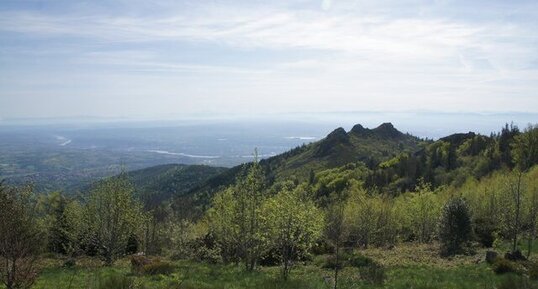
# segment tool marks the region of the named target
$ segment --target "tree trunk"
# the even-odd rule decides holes
[[[337,242],[335,250],[336,255],[335,258],[335,267],[334,284],[334,289],[337,289],[338,279],[339,263],[339,246],[338,242]]]
[[[521,170],[518,174],[518,178],[516,188],[516,203],[515,224],[512,251],[515,252],[517,248],[517,239],[519,231],[519,220],[520,216],[521,198],[521,192],[520,188],[521,182],[522,173]]]

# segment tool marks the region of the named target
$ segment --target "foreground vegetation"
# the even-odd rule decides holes
[[[119,284],[129,284],[136,288],[192,288],[205,289],[230,288],[234,289],[251,288],[329,288],[333,285],[328,277],[332,273],[330,269],[323,268],[327,256],[319,256],[312,260],[297,266],[293,269],[289,280],[285,281],[280,278],[280,269],[276,267],[262,267],[251,273],[235,265],[212,264],[183,260],[171,262],[174,268],[170,274],[142,275],[132,273],[129,259],[121,259],[112,267],[103,267],[98,260],[86,258],[79,259],[77,267],[65,268],[59,259],[48,259],[43,261],[45,268],[33,288],[47,289],[60,288],[129,288],[127,287],[113,287]],[[489,265],[482,261],[477,264],[477,258],[481,260],[482,254],[471,256],[461,256],[451,260],[438,258],[436,245],[423,245],[409,244],[389,250],[366,249],[361,253],[386,262],[385,276],[382,284],[375,284],[367,276],[361,275],[361,267],[347,267],[342,271],[340,288],[451,288],[455,289],[466,288],[535,288],[533,287],[513,287],[522,277],[515,275],[496,275]]]
[[[114,266],[104,266],[103,262],[97,258],[81,257],[76,260],[76,266],[66,267],[62,256],[46,256],[39,263],[41,274],[32,288],[98,288],[103,289],[120,288],[197,288],[201,289],[224,288],[330,288],[334,285],[329,277],[333,271],[327,268],[329,255],[319,255],[294,267],[290,280],[281,280],[280,268],[272,266],[260,267],[252,272],[245,271],[241,266],[231,264],[227,265],[185,260],[172,261],[166,260],[173,267],[170,271],[140,274],[134,271],[129,257],[118,260]],[[521,288],[538,288],[537,284],[523,276],[512,274],[496,275],[492,267],[483,260],[484,250],[480,250],[473,255],[461,255],[454,258],[438,258],[438,243],[426,244],[407,243],[388,250],[380,248],[365,249],[355,253],[362,260],[370,260],[382,263],[384,267],[381,279],[376,279],[376,274],[364,274],[367,264],[359,262],[353,265],[348,264],[341,272],[341,282],[339,288]]]

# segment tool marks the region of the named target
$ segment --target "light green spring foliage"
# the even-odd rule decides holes
[[[98,184],[91,194],[84,213],[86,228],[88,233],[86,236],[89,243],[95,245],[99,250],[99,254],[107,264],[111,264],[118,258],[124,254],[128,241],[129,237],[142,227],[143,220],[142,207],[141,203],[133,198],[133,188],[126,175],[123,174],[118,177],[110,178]]]
[[[283,273],[286,278],[292,261],[298,256],[304,255],[319,238],[323,229],[324,223],[323,214],[321,210],[317,208],[309,193],[301,186],[294,188],[289,184],[284,184],[281,191],[271,197],[264,197],[259,206],[248,208],[249,204],[257,204],[254,194],[246,195],[237,186],[229,188],[218,194],[214,197],[213,204],[207,215],[209,230],[215,238],[218,245],[224,262],[229,262],[242,260],[248,265],[252,260],[248,258],[259,258],[262,253],[274,249],[278,251],[283,265]],[[256,248],[250,248],[250,252],[242,250],[246,244],[255,244]],[[251,227],[252,222],[256,224],[255,228]],[[255,212],[249,214],[249,210],[255,210]]]
[[[64,210],[64,214],[67,225],[63,228],[61,230],[63,234],[66,238],[66,242],[63,245],[65,251],[68,256],[71,256],[79,251],[80,251],[80,237],[82,236],[83,220],[83,207],[76,201],[71,201],[66,204],[66,206]]]
[[[261,207],[266,197],[264,193],[264,174],[261,167],[257,161],[257,153],[255,150],[255,156],[256,160],[252,163],[245,178],[241,180],[235,188],[235,197],[237,201],[236,212],[236,222],[239,226],[239,255],[244,259],[247,270],[253,270],[260,256],[265,249],[266,241],[263,236],[260,225],[262,220],[260,213]]]
[[[536,234],[536,227],[538,219],[538,166],[535,166],[522,175],[520,187],[521,190],[520,201],[521,206],[519,227],[515,228],[515,221],[517,196],[515,189],[517,185],[519,172],[501,171],[495,173],[478,181],[470,179],[457,191],[468,203],[475,222],[479,221],[482,223],[492,224],[494,233],[500,238],[508,238],[513,234],[515,230],[525,230],[524,233],[531,238]]]
[[[245,178],[241,179],[233,186],[219,193],[214,197],[212,207],[207,213],[210,231],[214,236],[221,250],[222,257],[224,262],[243,261],[248,270],[253,270],[262,252],[266,249],[267,241],[264,236],[261,226],[262,218],[260,212],[262,205],[266,198],[264,194],[264,176],[258,163],[254,162],[250,167]]]
[[[390,244],[394,244],[397,234],[397,220],[392,199],[381,195],[370,195],[363,189],[357,189],[351,191],[345,206],[345,222],[350,226],[350,239],[360,245],[367,247],[370,245],[381,246]]]
[[[396,216],[400,223],[400,237],[404,239],[415,239],[421,242],[429,242],[435,237],[437,225],[439,219],[442,203],[439,193],[432,191],[430,186],[426,185],[420,185],[415,192],[403,194],[395,199],[395,204]]]
[[[263,234],[268,243],[269,247],[273,248],[279,251],[283,270],[283,276],[287,278],[292,261],[299,256],[304,256],[319,238],[322,232],[324,224],[324,217],[322,211],[318,209],[312,199],[300,187],[292,190],[286,189],[265,201],[261,210]]]
[[[232,188],[229,188],[215,195],[212,206],[207,212],[207,219],[209,226],[209,230],[215,238],[219,248],[220,248],[223,261],[226,263],[238,260],[238,256],[236,254],[239,242],[240,236],[239,224],[236,222],[237,202],[234,196],[234,192]]]

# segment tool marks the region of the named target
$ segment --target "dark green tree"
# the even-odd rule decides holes
[[[439,227],[439,239],[441,243],[441,255],[446,256],[454,255],[458,253],[461,253],[464,246],[470,239],[472,234],[471,217],[468,206],[462,198],[455,198],[448,201],[443,207]]]

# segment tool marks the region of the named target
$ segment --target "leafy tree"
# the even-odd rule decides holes
[[[103,259],[107,265],[111,265],[118,258],[124,255],[130,237],[141,225],[143,220],[142,215],[141,204],[133,198],[133,188],[126,174],[122,173],[120,176],[107,179],[99,183],[96,188],[92,191],[86,208],[85,215],[89,229],[89,233],[87,236],[89,243],[97,247],[98,253]]]
[[[346,221],[345,214],[345,203],[341,200],[336,200],[328,207],[326,217],[327,217],[326,222],[325,235],[328,242],[333,246],[334,250],[334,257],[335,261],[334,272],[334,289],[337,289],[338,285],[338,275],[341,264],[340,255],[340,251],[349,236],[349,225]]]
[[[0,281],[5,285],[7,289],[23,289],[30,288],[33,284],[37,276],[37,272],[35,264],[42,245],[43,235],[36,217],[35,210],[35,205],[32,201],[30,195],[30,190],[9,188],[0,183]]]
[[[360,188],[352,191],[346,203],[345,214],[347,221],[350,225],[350,239],[360,245],[366,248],[370,245],[375,245],[379,246],[394,243],[396,238],[396,220],[394,220],[394,206],[391,198],[376,194],[370,196],[364,189]]]
[[[419,242],[426,243],[431,241],[436,232],[437,220],[439,219],[440,207],[437,195],[433,192],[428,184],[423,184],[417,187],[416,191],[404,197],[398,201],[400,206],[399,210],[404,223],[408,226],[412,234]]]
[[[462,198],[455,198],[448,201],[443,207],[439,224],[439,239],[441,243],[441,254],[445,256],[454,255],[462,251],[464,245],[470,240],[472,232],[470,211],[466,203]]]
[[[238,262],[239,258],[238,249],[239,251],[239,241],[240,237],[239,227],[237,223],[236,212],[237,201],[234,195],[234,189],[229,188],[215,195],[211,208],[208,210],[207,215],[210,231],[214,236],[221,253],[223,261],[226,263],[233,262]]]
[[[82,229],[84,228],[83,223],[83,207],[76,201],[72,200],[67,203],[64,209],[63,214],[64,221],[62,229],[61,228],[64,239],[63,245],[63,250],[67,256],[72,257],[77,254],[81,251],[81,242],[83,237],[82,233],[83,233]]]
[[[538,213],[538,184],[536,184],[536,178],[532,178],[533,182],[529,181],[530,186],[529,187],[528,192],[531,196],[528,196],[527,209],[527,219],[526,221],[528,225],[528,233],[527,258],[529,258],[532,251],[532,246],[536,238],[537,231]]]
[[[314,203],[305,193],[300,187],[293,190],[284,190],[279,193],[265,202],[262,209],[264,220],[264,226],[267,237],[270,241],[271,246],[279,251],[282,267],[282,275],[284,279],[287,279],[292,266],[292,262],[298,258],[310,249],[321,234],[324,222],[322,212],[316,207]]]
[[[41,213],[45,213],[44,217],[48,225],[48,249],[52,252],[63,254],[71,257],[79,250],[81,238],[81,227],[82,211],[79,203],[66,197],[58,192],[54,192],[46,196],[40,196],[38,206],[41,207]]]
[[[255,155],[255,161],[249,164],[245,177],[238,179],[235,185],[218,194],[214,197],[212,208],[208,211],[209,227],[221,249],[222,256],[225,262],[243,260],[246,270],[250,271],[254,269],[259,259],[267,244],[267,240],[263,236],[261,225],[262,217],[260,213],[261,207],[266,198],[263,191],[265,182],[264,175],[262,168],[257,161],[257,155]]]
[[[530,125],[524,132],[514,137],[514,141],[512,144],[512,151],[514,162],[519,170],[526,171],[532,167],[533,165],[538,163],[538,125]]]
[[[255,158],[254,162],[250,164],[250,167],[245,178],[240,180],[236,188],[235,195],[237,199],[236,214],[236,221],[239,226],[240,242],[239,250],[241,256],[245,263],[245,266],[248,271],[252,271],[256,266],[258,260],[264,249],[264,241],[261,235],[260,228],[260,209],[265,197],[263,193],[264,185],[264,175],[263,170],[257,159],[257,151],[255,151]]]

